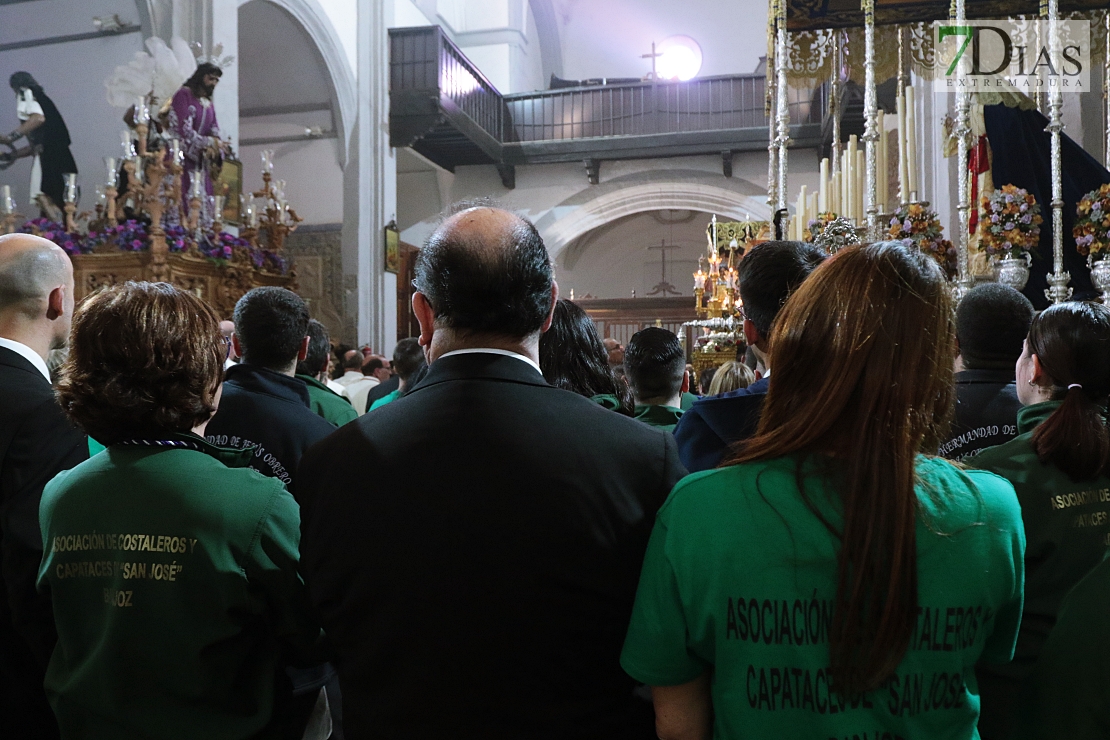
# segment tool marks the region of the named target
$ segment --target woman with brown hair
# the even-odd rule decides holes
[[[978,711],[974,667],[979,658],[1009,660],[1021,610],[1023,537],[1019,509],[1011,485],[991,474],[962,472],[949,462],[922,454],[935,449],[953,405],[954,318],[946,280],[934,260],[897,242],[847,248],[818,268],[794,293],[776,318],[770,350],[771,380],[756,437],[740,445],[725,467],[689,476],[677,485],[659,514],[646,557],[621,664],[631,676],[652,686],[660,738],[762,737],[974,738]]]
[[[275,700],[275,678],[288,655],[309,650],[320,635],[306,611],[304,587],[298,575],[299,510],[281,483],[245,467],[254,449],[228,450],[207,445],[201,434],[217,406],[226,348],[214,312],[194,296],[165,283],[125,283],[92,294],[75,312],[68,356],[56,393],[72,421],[107,446],[107,451],[54,478],[44,489],[39,513],[45,550],[38,588],[50,592],[58,637],[44,683],[64,740],[119,737],[241,739],[272,736],[290,703]]]
[[[1017,394],[1022,405],[1017,417],[1017,437],[969,459],[969,464],[1001,475],[1014,485],[1021,505],[1027,543],[1024,611],[1013,663],[1005,666],[980,666],[978,674],[982,697],[981,736],[986,740],[1011,737],[1022,688],[1054,626],[1063,601],[1068,592],[1105,557],[1110,539],[1110,433],[1105,416],[1110,387],[1110,309],[1098,303],[1066,302],[1049,307],[1034,319],[1016,366]]]

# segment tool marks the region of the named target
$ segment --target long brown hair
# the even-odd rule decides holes
[[[1075,481],[1092,480],[1110,471],[1110,435],[1104,415],[1107,398],[1110,393],[1110,309],[1098,303],[1067,302],[1053,305],[1038,315],[1031,325],[1028,337],[1028,351],[1037,356],[1041,366],[1053,382],[1053,398],[1064,402],[1034,431],[1031,442],[1041,462],[1055,465]]]
[[[841,541],[837,565],[837,589],[830,638],[830,668],[836,692],[852,697],[878,687],[899,665],[908,647],[918,605],[916,534],[915,455],[936,449],[948,422],[954,398],[953,363],[956,351],[953,307],[942,271],[933,259],[896,241],[846,248],[817,269],[788,300],[773,326],[769,363],[773,371],[756,436],[738,448],[730,463],[769,459],[797,453],[818,455],[828,461],[834,487],[843,503],[843,524],[839,530],[806,498],[806,503]]]

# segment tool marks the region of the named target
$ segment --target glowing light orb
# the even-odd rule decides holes
[[[699,44],[691,37],[682,35],[667,37],[656,48],[657,53],[661,54],[656,63],[656,68],[659,79],[686,81],[695,77],[700,71],[703,61],[702,51]]]

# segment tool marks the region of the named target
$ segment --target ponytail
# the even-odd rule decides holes
[[[1110,434],[1100,406],[1092,400],[1079,384],[1073,383],[1066,390],[1063,402],[1048,419],[1038,426],[1032,436],[1032,446],[1043,464],[1052,464],[1066,473],[1075,481],[1092,480],[1107,472],[1110,462]]]
[[[1036,317],[1030,327],[1027,351],[1037,357],[1042,368],[1055,387],[1054,398],[1062,400],[1061,405],[1035,429],[1030,441],[1041,463],[1053,465],[1069,475],[1074,481],[1092,480],[1110,472],[1110,436],[1105,417],[1105,405],[1110,392],[1110,308],[1097,303],[1081,302],[1066,302],[1051,306]]]

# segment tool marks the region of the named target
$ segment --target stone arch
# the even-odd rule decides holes
[[[623,217],[663,209],[692,210],[716,214],[726,220],[770,220],[771,214],[765,195],[755,186],[742,180],[723,185],[706,182],[709,178],[667,180],[663,179],[608,188],[584,199],[578,195],[553,208],[537,225],[553,260],[578,238],[595,229]]]
[[[305,30],[321,54],[332,85],[332,91],[338,108],[339,128],[342,134],[342,144],[339,148],[340,166],[346,166],[347,148],[353,134],[357,108],[357,92],[355,75],[349,64],[342,44],[326,13],[317,0],[264,0],[287,11]],[[251,0],[238,0],[238,7],[244,5]]]

